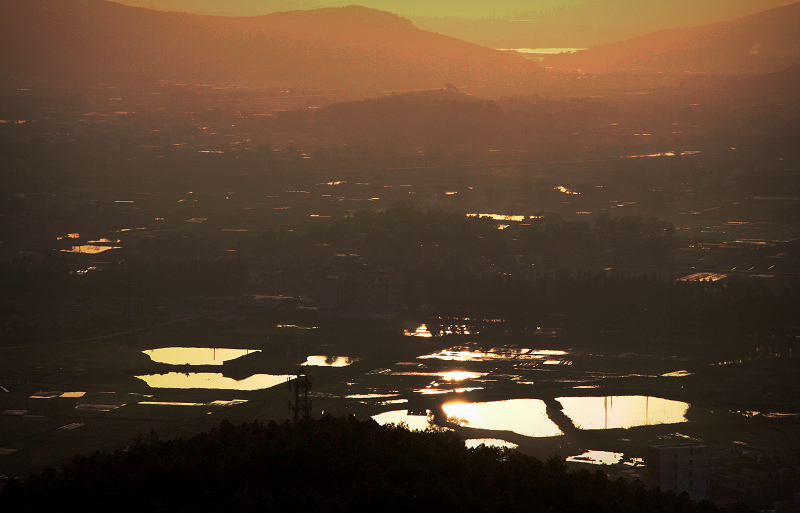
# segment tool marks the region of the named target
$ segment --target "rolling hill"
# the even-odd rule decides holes
[[[304,11],[281,12],[258,17],[217,17],[135,8],[101,0],[11,0],[0,2],[0,76],[15,78],[31,77],[64,80],[99,80],[160,79],[184,82],[315,90],[381,91],[433,88],[449,82],[460,87],[487,87],[526,84],[537,72],[537,67],[515,56],[418,29],[410,21],[389,13],[355,6]]]
[[[682,72],[715,73],[768,73],[787,68],[800,60],[800,2],[731,21],[691,28],[666,30],[613,44],[595,47],[571,54],[561,54],[546,58],[543,65],[565,70],[580,70],[590,73],[617,72]]]

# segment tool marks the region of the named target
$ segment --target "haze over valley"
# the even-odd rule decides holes
[[[624,511],[639,511],[792,510],[798,479],[800,264],[800,3],[676,2],[674,6],[612,2],[498,3],[494,14],[481,2],[453,12],[437,4],[343,6],[320,2],[221,3],[78,0],[28,0],[0,3],[0,327],[0,507],[71,499],[65,482],[94,483],[95,468],[117,468],[120,476],[148,475],[177,461],[170,490],[208,466],[195,456],[213,445],[213,469],[225,473],[231,488],[203,504],[177,490],[136,497],[129,508],[256,508],[275,501],[336,510],[361,507],[386,493],[318,442],[335,436],[357,461],[377,455],[402,489],[421,489],[401,456],[406,443],[425,446],[424,456],[470,473],[479,459],[498,476],[550,472],[565,487],[591,482]],[[293,461],[285,476],[306,475],[305,456],[268,449],[267,439],[311,450],[327,469],[343,468],[335,486],[308,479],[294,496],[281,479],[247,459],[233,467],[254,469],[246,478],[223,468],[232,447],[257,444],[230,457]],[[584,498],[575,492],[530,498],[540,487],[505,488],[517,481],[489,477],[474,489],[515,502],[572,510]],[[403,499],[404,506],[490,504],[457,493],[459,477]],[[682,450],[693,451],[691,485],[668,481],[658,459]],[[372,423],[434,431],[430,439]],[[109,477],[109,489],[150,486]]]

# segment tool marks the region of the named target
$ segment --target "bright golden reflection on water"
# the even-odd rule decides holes
[[[154,362],[175,365],[221,365],[226,361],[232,360],[248,354],[252,352],[261,352],[258,350],[217,348],[178,347],[168,347],[146,350],[142,352],[150,357]]]
[[[442,374],[442,379],[446,381],[461,381],[467,379],[476,379],[486,374],[484,373],[461,371],[450,371]]]
[[[557,356],[569,354],[567,352],[559,350],[542,350],[526,348],[512,348],[506,347],[496,348],[492,348],[486,351],[476,350],[459,347],[454,347],[430,354],[419,356],[418,359],[434,359],[446,361],[461,361],[463,362],[513,359],[518,360],[542,360],[549,356]]]
[[[120,249],[119,247],[113,246],[87,245],[83,245],[79,246],[74,246],[69,250],[61,250],[61,252],[68,253],[96,254],[104,252],[109,250],[116,249]]]
[[[413,331],[408,330],[404,330],[404,335],[407,336],[419,337],[426,338],[430,338],[434,336],[429,330],[425,324],[422,324]]]
[[[565,397],[557,398],[563,407],[563,411],[573,422],[578,427],[582,429],[604,429],[627,428],[645,425],[664,424],[686,422],[685,415],[689,405],[683,402],[654,397],[640,396],[614,396],[610,397]]]
[[[266,389],[285,382],[295,376],[285,375],[256,374],[243,380],[237,380],[224,376],[220,373],[187,373],[173,372],[165,374],[134,376],[144,381],[152,388],[196,389],[219,389],[248,391]]]
[[[437,377],[444,381],[462,381],[468,379],[477,379],[487,375],[487,373],[463,371],[460,370],[456,371],[434,372],[392,372],[391,375],[398,376],[422,376]]]
[[[544,437],[562,435],[561,429],[547,417],[545,403],[537,399],[516,399],[503,401],[475,403],[454,402],[443,405],[443,409],[449,420],[453,422],[475,428],[495,430],[509,430],[524,436],[537,437]]]
[[[407,410],[395,410],[372,416],[373,419],[381,425],[392,424],[398,425],[402,423],[406,425],[411,430],[418,430],[423,431],[430,427],[429,415],[409,415]]]
[[[484,445],[488,447],[497,447],[513,449],[517,449],[519,446],[516,444],[499,439],[487,438],[481,439],[471,439],[465,440],[465,446],[468,448],[475,448]]]
[[[348,366],[357,360],[353,358],[338,356],[329,356],[316,355],[312,356],[308,356],[307,360],[302,365],[313,366],[340,367]]]
[[[525,220],[530,217],[531,218],[535,218],[539,216],[512,215],[501,214],[479,213],[469,213],[465,215],[468,217],[489,218],[494,220],[501,221],[513,221],[520,222]]]
[[[565,461],[574,462],[608,465],[612,465],[620,462],[625,454],[620,453],[605,451],[589,450],[580,455],[576,456],[567,457]]]

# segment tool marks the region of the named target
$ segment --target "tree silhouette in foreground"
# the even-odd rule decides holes
[[[7,511],[46,511],[69,505],[80,505],[84,511],[194,511],[393,511],[562,512],[581,511],[604,512],[712,512],[718,510],[709,503],[695,504],[683,496],[646,489],[640,482],[609,481],[601,471],[568,471],[563,460],[555,456],[544,462],[513,451],[485,446],[468,450],[461,439],[452,432],[413,432],[401,427],[383,427],[374,422],[328,416],[321,419],[303,419],[296,424],[256,423],[235,426],[225,421],[216,428],[187,440],[159,441],[154,434],[113,453],[79,457],[59,470],[49,469],[22,482],[11,481],[0,494],[0,509]]]

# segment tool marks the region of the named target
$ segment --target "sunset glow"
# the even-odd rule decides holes
[[[798,492],[785,468],[800,466],[797,344],[800,334],[800,0],[463,0],[118,0],[0,0],[0,326],[0,511],[53,511],[80,496],[83,509],[187,510],[326,509],[483,510],[602,511],[712,511],[717,503],[771,510]]]

